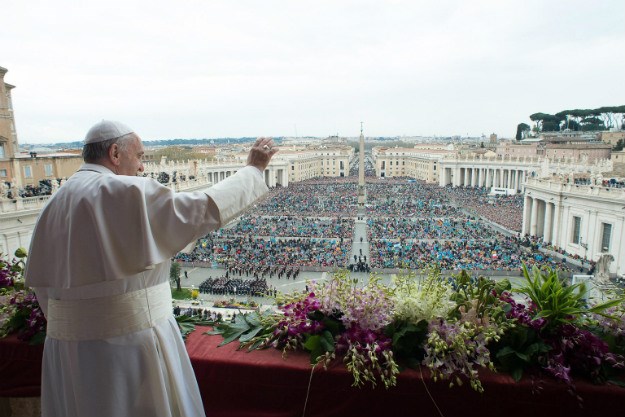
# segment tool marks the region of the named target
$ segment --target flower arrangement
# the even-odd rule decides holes
[[[238,301],[232,298],[228,300],[218,300],[213,303],[213,307],[218,308],[226,308],[247,309],[255,309],[259,307],[258,303],[252,300],[244,301]]]
[[[40,344],[45,340],[46,322],[45,318],[33,291],[24,287],[22,275],[25,265],[24,260],[27,255],[25,250],[20,248],[15,253],[15,258],[11,260],[0,260],[0,338],[16,332],[18,339],[34,344]]]
[[[583,284],[569,286],[560,280],[555,270],[534,268],[530,271],[524,267],[525,285],[514,291],[507,280],[495,281],[481,277],[472,279],[465,271],[448,279],[442,277],[439,270],[432,269],[423,281],[408,273],[400,275],[389,285],[385,285],[373,274],[366,284],[351,279],[347,271],[338,272],[326,283],[310,283],[310,291],[278,296],[279,310],[238,315],[234,323],[217,323],[210,333],[224,336],[223,344],[238,341],[242,349],[278,348],[284,351],[301,350],[309,352],[312,364],[322,363],[325,367],[340,360],[353,376],[353,385],[359,387],[367,384],[389,388],[397,384],[397,376],[403,367],[428,367],[435,381],[447,381],[450,386],[468,384],[479,393],[484,389],[479,378],[480,368],[509,372],[516,381],[526,373],[545,374],[566,383],[574,395],[573,376],[585,377],[600,383],[612,380],[624,368],[625,338],[625,309],[622,298],[616,297],[600,305],[588,306],[585,301],[586,290]]]

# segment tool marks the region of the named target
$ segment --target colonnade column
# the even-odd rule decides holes
[[[545,211],[545,217],[543,237],[543,241],[547,243],[551,242],[552,236],[552,203],[546,202]]]
[[[535,236],[537,232],[537,228],[538,208],[538,199],[536,198],[532,198],[532,203],[530,217],[530,236]]]
[[[528,232],[529,217],[531,214],[531,212],[529,212],[529,206],[531,198],[525,195],[524,199],[523,210],[522,225],[521,236],[525,236]]]
[[[559,233],[561,212],[561,206],[557,204],[554,203],[553,226],[553,232],[551,238],[552,244],[557,245],[555,246],[560,246],[560,238]]]

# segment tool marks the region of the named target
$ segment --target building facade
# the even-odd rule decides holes
[[[611,145],[613,147],[621,140],[625,140],[625,130],[611,130],[609,131],[605,131],[600,133],[600,140],[601,140],[606,143]]]
[[[424,181],[428,183],[437,183],[439,180],[439,162],[443,157],[455,153],[445,145],[420,145],[413,148],[397,148],[375,147],[371,150],[377,177],[383,178],[390,177],[408,177]]]
[[[15,120],[11,96],[11,92],[15,87],[5,82],[4,79],[7,69],[0,67],[0,182],[15,189],[22,189],[27,186],[38,186],[41,180],[48,180],[68,178],[78,169],[82,162],[81,154],[71,153],[20,153],[15,124]]]
[[[440,168],[439,185],[443,187],[449,185],[456,187],[492,187],[513,190],[517,192],[523,191],[525,181],[529,178],[536,175],[540,170],[542,160],[538,158],[515,158],[470,156],[448,156],[439,162]]]
[[[625,150],[621,151],[613,151],[611,157],[613,165],[613,174],[622,178],[625,178]]]
[[[4,68],[0,67],[0,181],[9,182],[18,176],[13,162],[13,158],[18,149],[18,144],[11,95],[12,90],[14,86],[9,84],[4,81],[4,77],[8,70]]]
[[[349,175],[349,171],[350,161],[354,158],[355,152],[353,147],[339,144],[303,148],[291,147],[280,147],[280,151],[274,156],[274,159],[285,161],[288,165],[289,182],[297,182],[312,178],[325,177],[345,177]]]
[[[508,158],[531,158],[535,157],[548,158],[552,160],[573,161],[586,161],[593,162],[605,159],[610,159],[612,146],[598,140],[595,135],[590,136],[576,135],[571,136],[553,135],[548,135],[544,134],[537,138],[532,138],[519,141],[506,140],[500,141],[496,148],[496,154],[501,157]]]
[[[19,173],[18,178],[18,183],[21,188],[28,186],[38,186],[41,180],[56,180],[67,179],[77,171],[83,162],[82,155],[67,153],[52,153],[50,154],[17,154],[14,158],[14,165]]]
[[[599,176],[584,179],[585,184],[581,184],[572,176],[564,178],[529,178],[525,185],[525,196],[523,217],[522,234],[540,238],[545,242],[581,258],[596,261],[604,254],[611,254],[615,260],[610,266],[610,272],[619,275],[625,275],[625,243],[622,238],[625,234],[625,188],[604,187]]]

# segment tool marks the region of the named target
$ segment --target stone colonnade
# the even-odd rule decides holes
[[[456,187],[460,186],[477,187],[494,187],[521,190],[526,177],[525,170],[500,167],[496,168],[476,167],[457,167],[452,178],[453,182],[452,185]]]
[[[184,175],[187,179],[192,176],[199,180],[215,184],[236,173],[243,166],[237,163],[229,163],[207,164],[200,161],[192,161],[185,163],[155,164],[146,164],[145,173],[156,175],[161,172],[165,172],[173,178],[173,172],[177,172],[178,175]],[[286,163],[280,163],[276,164],[272,163],[265,169],[264,176],[265,182],[268,187],[283,186],[288,186],[288,172]]]
[[[559,214],[561,210],[560,205],[551,198],[548,202],[544,199],[525,194],[522,230],[522,236],[526,235],[542,237],[544,242],[551,242],[560,235],[560,218]]]
[[[439,183],[440,186],[452,185],[454,187],[491,187],[511,189],[522,191],[527,178],[536,170],[535,166],[518,167],[518,165],[512,166],[498,166],[495,161],[487,166],[445,166],[445,164],[441,164],[441,173]]]

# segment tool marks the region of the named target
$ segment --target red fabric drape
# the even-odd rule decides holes
[[[0,339],[0,397],[31,397],[40,395],[41,371],[41,362],[43,351],[43,345],[31,346],[18,340],[16,335],[11,335],[4,338]]]
[[[250,417],[325,416],[329,417],[396,416],[440,416],[437,405],[443,416],[540,416],[563,417],[613,415],[624,415],[625,389],[611,385],[596,386],[584,381],[576,381],[577,391],[584,400],[582,409],[564,385],[545,377],[541,382],[527,378],[516,384],[508,375],[482,371],[481,378],[485,391],[482,395],[467,386],[449,388],[447,382],[434,382],[427,371],[423,369],[423,379],[419,371],[405,370],[399,376],[397,386],[388,390],[381,387],[372,390],[369,386],[360,389],[351,387],[352,378],[340,362],[325,370],[319,365],[314,371],[309,392],[308,387],[311,371],[308,354],[291,352],[285,361],[281,351],[272,349],[250,352],[236,350],[237,343],[216,347],[223,339],[219,336],[209,336],[202,334],[209,329],[200,327],[188,337],[186,344],[202,394],[207,415],[217,417]],[[12,336],[0,340],[0,396],[39,396],[42,346],[28,346]],[[307,398],[306,413],[304,407]]]

